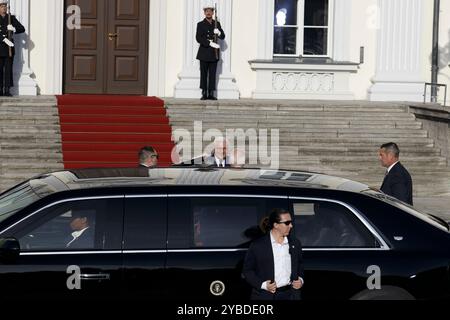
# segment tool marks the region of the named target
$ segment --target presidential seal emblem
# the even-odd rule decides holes
[[[221,296],[224,294],[225,290],[225,286],[223,282],[217,280],[217,281],[212,282],[210,286],[210,292],[215,296]]]

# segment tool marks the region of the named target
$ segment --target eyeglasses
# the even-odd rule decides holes
[[[159,160],[159,155],[154,155],[150,156],[153,157]]]
[[[292,224],[292,221],[290,220],[288,221],[281,221],[277,223],[280,224],[286,224],[284,225],[288,226]]]

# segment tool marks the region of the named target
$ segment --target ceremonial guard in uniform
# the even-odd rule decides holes
[[[25,29],[21,23],[16,18],[8,12],[8,1],[0,0],[0,96],[11,96],[10,87],[13,86],[13,80],[12,69],[15,51],[13,36],[14,33],[24,33]]]
[[[218,100],[215,96],[216,84],[216,75],[217,65],[220,55],[220,46],[218,43],[218,39],[225,40],[225,35],[220,24],[217,20],[217,11],[216,14],[216,18],[214,21],[213,16],[216,10],[212,4],[209,3],[203,7],[205,16],[205,19],[201,21],[197,24],[196,39],[200,46],[198,51],[197,58],[200,62],[200,68],[201,76],[200,87],[202,90],[202,96],[201,100]]]

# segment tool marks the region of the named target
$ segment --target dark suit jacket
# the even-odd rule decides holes
[[[203,61],[212,62],[219,61],[216,57],[216,53],[215,49],[210,46],[210,40],[214,40],[214,28],[215,24],[213,19],[211,24],[205,19],[201,21],[197,24],[196,37],[197,41],[200,45],[197,56],[197,59]],[[225,34],[221,27],[220,23],[218,21],[217,26],[221,33],[219,39],[225,39]]]
[[[4,37],[8,36],[7,24],[8,26],[8,18],[9,14],[4,17],[0,17],[0,57],[8,57],[9,55],[9,46],[5,43],[3,41]],[[18,21],[14,15],[12,15],[11,18],[11,23],[16,29],[15,35],[16,34],[25,33],[25,29],[22,24]],[[12,47],[12,53],[14,56],[15,52],[15,47]],[[11,41],[14,42],[13,37],[12,37]],[[12,31],[11,34],[13,34]]]
[[[177,167],[182,166],[191,166],[198,165],[206,168],[207,167],[218,167],[215,161],[215,159],[214,155],[209,155],[211,156],[203,156],[197,157],[187,161],[172,165]],[[230,167],[230,161],[228,157],[224,160],[226,160],[225,165],[226,168]]]
[[[223,166],[218,166],[216,162],[215,157],[214,155],[207,157],[204,159],[204,163],[208,166],[215,167],[221,167]],[[229,159],[227,156],[225,159],[225,167],[230,167]]]
[[[71,249],[94,249],[94,229],[90,227],[82,233],[76,240],[72,242],[68,248]],[[69,243],[73,238],[71,235],[69,241],[66,242]]]
[[[253,288],[251,298],[253,300],[273,300],[273,295],[265,290],[261,289],[262,284],[268,280],[275,280],[274,259],[270,234],[268,234],[256,240],[251,244],[245,258],[243,269],[243,275],[246,280]],[[302,251],[302,247],[300,241],[291,235],[288,239],[289,241],[289,251],[291,255],[291,281],[298,280],[299,277],[304,277]],[[292,289],[293,299],[300,299],[300,291]]]
[[[394,197],[408,204],[413,205],[413,200],[412,195],[413,193],[411,176],[404,166],[399,162],[390,170],[390,171],[385,177],[382,184],[380,190],[386,194]]]

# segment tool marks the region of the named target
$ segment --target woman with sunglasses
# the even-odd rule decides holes
[[[292,235],[289,234],[293,226],[291,216],[287,210],[281,209],[273,209],[268,217],[263,220],[262,227],[266,233],[266,235],[256,240],[251,244],[246,256],[243,269],[243,275],[252,288],[251,300],[296,300],[300,299],[300,290],[304,284],[303,277],[302,247],[300,241]]]

